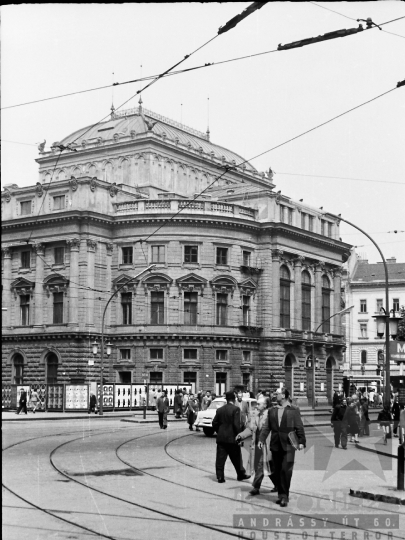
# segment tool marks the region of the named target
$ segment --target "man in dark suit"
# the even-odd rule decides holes
[[[233,391],[225,393],[227,404],[217,410],[212,425],[213,428],[217,433],[216,473],[219,484],[225,482],[224,473],[225,463],[228,455],[237,473],[237,479],[241,481],[249,478],[243,466],[241,451],[240,447],[236,441],[236,436],[242,431],[241,418],[241,413],[239,408],[235,406],[235,393]]]
[[[302,420],[298,409],[289,403],[289,391],[284,389],[277,394],[277,406],[269,410],[267,423],[264,425],[259,438],[259,448],[262,448],[271,431],[270,448],[275,469],[275,484],[278,488],[278,497],[277,504],[283,507],[287,507],[295,455],[295,449],[290,442],[288,434],[294,432],[298,440],[298,449],[301,450],[306,446],[306,440]]]

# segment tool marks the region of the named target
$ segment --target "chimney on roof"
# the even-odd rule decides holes
[[[396,262],[396,258],[394,257],[390,257],[392,258],[386,259],[387,264],[388,263],[395,264]]]

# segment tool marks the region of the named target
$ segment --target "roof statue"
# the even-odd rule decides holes
[[[42,144],[41,142],[38,146],[38,151],[41,153],[45,152],[44,151],[45,146],[46,142],[46,140],[44,140]]]

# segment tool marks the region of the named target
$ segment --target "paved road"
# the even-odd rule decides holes
[[[215,438],[207,438],[201,433],[189,432],[185,424],[173,424],[164,432],[154,425],[136,425],[108,418],[101,422],[88,417],[83,420],[45,421],[8,423],[3,426],[3,538],[11,540],[104,538],[122,540],[261,538],[280,540],[305,540],[304,532],[311,538],[330,538],[340,538],[343,530],[346,539],[361,540],[369,530],[368,540],[379,539],[372,527],[377,515],[395,521],[391,514],[400,514],[399,528],[390,529],[393,539],[403,539],[405,527],[404,507],[348,497],[349,488],[372,483],[386,484],[393,481],[392,458],[361,450],[352,446],[346,451],[334,448],[329,428],[308,431],[308,448],[297,455],[289,507],[284,510],[275,504],[276,496],[270,492],[271,482],[265,479],[261,496],[253,498],[248,493],[251,488],[249,481],[237,482],[231,465],[227,465],[225,484],[217,484],[214,470]],[[300,528],[298,520],[316,515],[329,516],[332,523],[341,523],[342,517],[368,519],[367,523],[356,523],[337,529],[311,527],[309,520]],[[234,521],[234,515],[259,517],[259,522],[243,521]],[[274,531],[280,531],[280,524],[274,522],[275,515],[292,522],[281,522],[283,532],[277,537]],[[268,526],[262,518],[268,518],[273,521]]]

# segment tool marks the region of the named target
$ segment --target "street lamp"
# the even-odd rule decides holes
[[[103,380],[104,358],[104,329],[105,317],[108,306],[113,298],[117,295],[119,291],[128,285],[144,273],[153,269],[157,265],[153,264],[140,272],[135,276],[124,283],[118,287],[115,291],[110,297],[106,304],[103,312],[101,328],[101,336],[100,359],[100,388],[99,411],[99,416],[103,415]],[[106,351],[107,355],[111,355],[111,343],[108,342],[106,345]],[[97,344],[96,341],[93,345],[93,354],[97,354]]]
[[[313,387],[312,396],[312,408],[315,409],[316,407],[316,402],[315,385],[316,377],[315,379],[317,361],[315,357],[315,348],[314,337],[312,343],[312,389]],[[322,321],[315,330],[312,334],[315,334],[323,324],[331,319],[336,316],[344,313],[348,311],[355,306],[351,306],[344,309],[332,315],[328,318]]]

